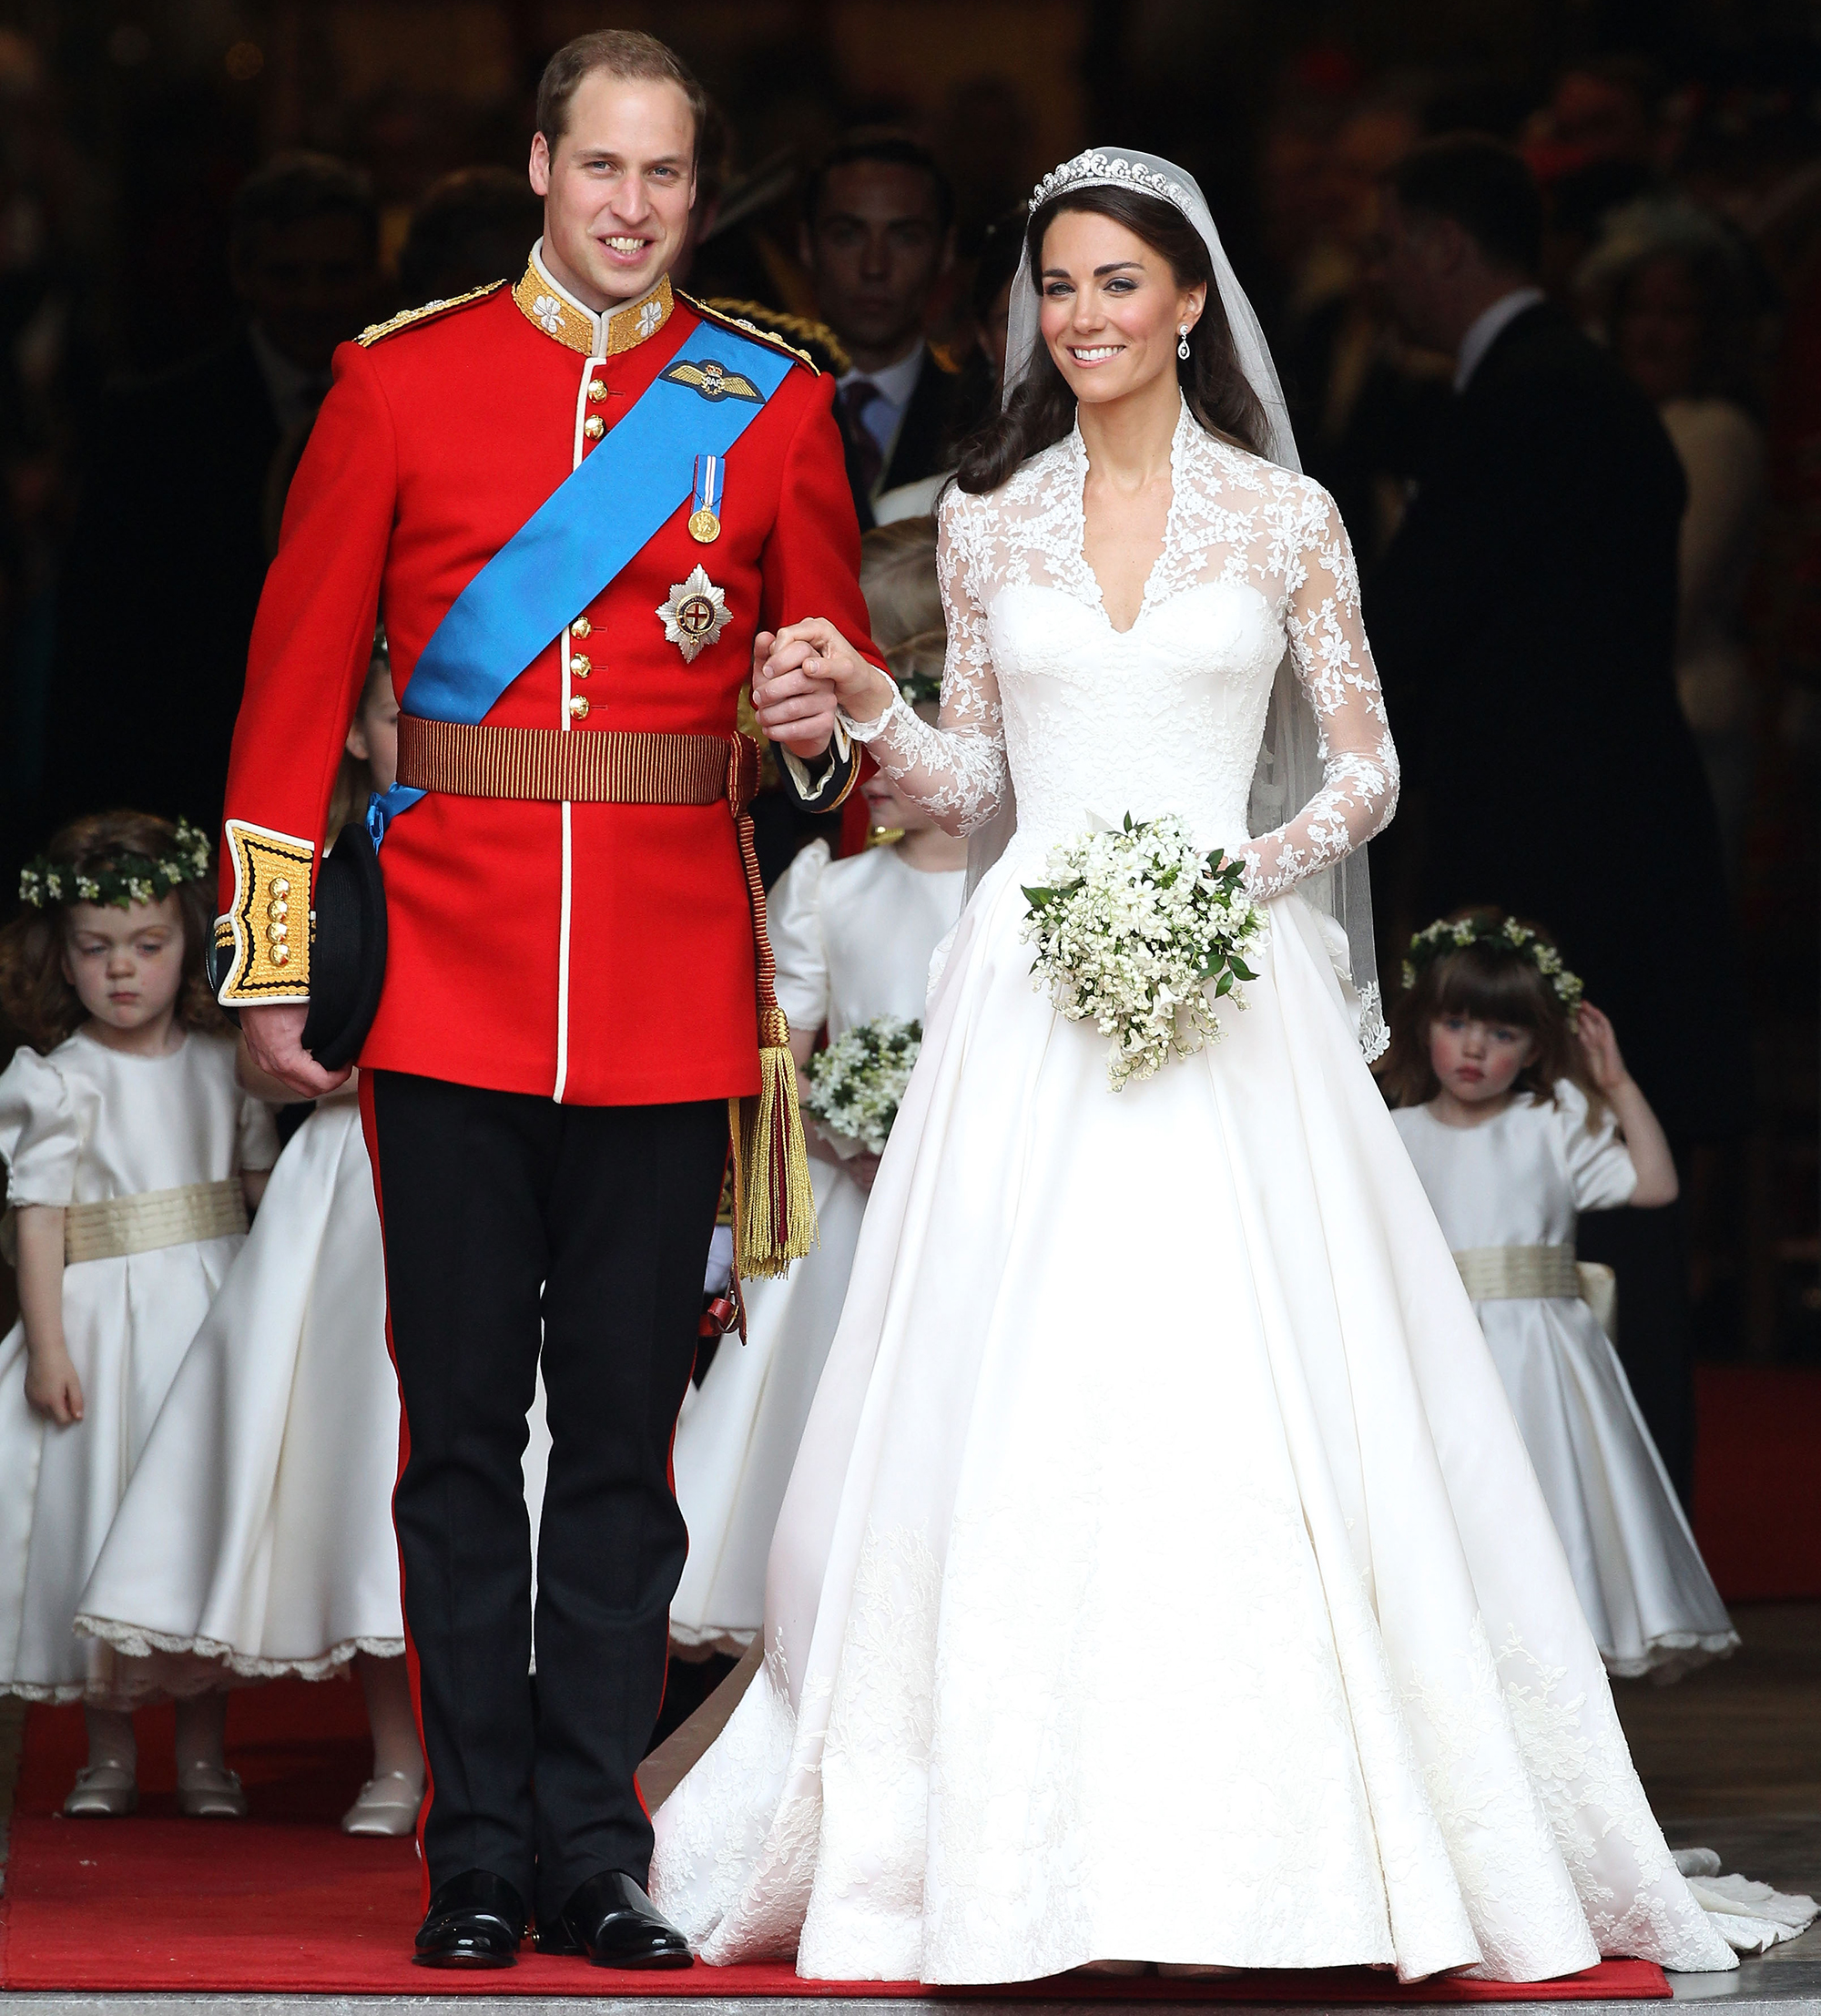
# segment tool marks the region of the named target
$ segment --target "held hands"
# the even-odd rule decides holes
[[[1584,1001],[1579,1006],[1576,1018],[1576,1033],[1585,1056],[1589,1073],[1600,1092],[1608,1097],[1629,1081],[1630,1076],[1621,1054],[1612,1022],[1603,1013]]]
[[[767,735],[806,760],[820,755],[833,733],[838,705],[857,721],[871,721],[891,704],[897,689],[889,677],[859,656],[833,625],[821,618],[809,618],[754,637],[753,705]]]
[[[301,1036],[309,1011],[304,1005],[266,1004],[241,1009],[241,1032],[254,1067],[306,1099],[321,1097],[345,1083],[351,1074],[347,1067],[333,1073],[324,1070],[302,1046]]]

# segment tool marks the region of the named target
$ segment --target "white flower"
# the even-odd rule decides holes
[[[805,1105],[833,1132],[857,1140],[874,1155],[882,1152],[921,1048],[921,1023],[882,1015],[849,1027],[820,1052],[813,1054],[804,1070],[810,1085]]]
[[[637,335],[641,341],[650,336],[663,321],[663,308],[656,298],[646,301],[639,310],[637,319]]]
[[[533,301],[533,315],[548,333],[555,334],[560,331],[563,321],[562,305],[557,300],[548,294],[539,293]]]
[[[1022,936],[1037,945],[1033,981],[1067,1020],[1092,1021],[1113,1044],[1108,1079],[1114,1088],[1154,1074],[1171,1055],[1188,1056],[1222,1033],[1212,1000],[1227,997],[1243,1009],[1236,984],[1253,977],[1247,962],[1267,934],[1266,918],[1244,892],[1240,864],[1200,850],[1186,825],[1175,814],[1109,832],[1094,832],[1053,850],[1046,865],[1052,886],[1025,891],[1032,908]]]

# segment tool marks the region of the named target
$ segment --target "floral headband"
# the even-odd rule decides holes
[[[157,857],[129,852],[117,853],[107,866],[86,870],[41,855],[27,863],[20,874],[19,892],[23,901],[37,909],[61,902],[82,902],[107,907],[156,902],[184,882],[207,879],[210,869],[209,836],[186,820],[178,820],[172,851]]]
[[[1416,985],[1419,975],[1441,958],[1480,942],[1525,956],[1550,983],[1572,1028],[1584,990],[1582,981],[1564,965],[1559,951],[1532,929],[1508,916],[1497,921],[1488,914],[1456,920],[1440,920],[1413,934],[1403,967],[1403,983],[1407,991]]]

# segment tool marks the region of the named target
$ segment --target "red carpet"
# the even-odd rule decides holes
[[[630,1975],[525,1952],[514,1970],[458,1975],[414,1968],[406,1958],[419,1913],[419,1880],[412,1842],[350,1840],[334,1825],[364,1776],[367,1752],[360,1694],[351,1684],[280,1682],[236,1694],[229,1715],[229,1753],[249,1790],[253,1816],[246,1824],[187,1822],[175,1817],[169,1708],[141,1715],[140,1814],[124,1822],[65,1822],[55,1814],[86,1752],[79,1710],[35,1707],[29,1714],[0,1922],[0,1989],[151,1991],[728,1996],[914,1996],[932,1992],[918,1984],[808,1982],[782,1965]],[[1110,1978],[941,1993],[1033,1999],[1321,2002],[1450,2002],[1667,1996],[1663,1973],[1644,1962],[1611,1962],[1563,1981],[1519,1987],[1448,1980],[1401,1989],[1368,1970],[1246,1974],[1206,1980]]]
[[[1721,1595],[1732,1602],[1821,1597],[1821,1371],[1787,1368],[1712,1366],[1696,1369],[1698,1437],[1693,1525]]]

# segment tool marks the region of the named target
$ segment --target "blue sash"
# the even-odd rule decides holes
[[[693,496],[697,455],[725,455],[788,373],[792,358],[717,324],[704,322],[681,345],[671,362],[601,442],[463,589],[423,648],[407,686],[403,710],[419,718],[468,724],[482,721],[510,685],[647,543],[667,518]],[[397,784],[371,800],[366,821],[377,847],[390,822],[425,795],[420,789]],[[738,359],[738,376],[687,368],[726,362]],[[729,381],[748,390],[733,396],[721,389]]]

